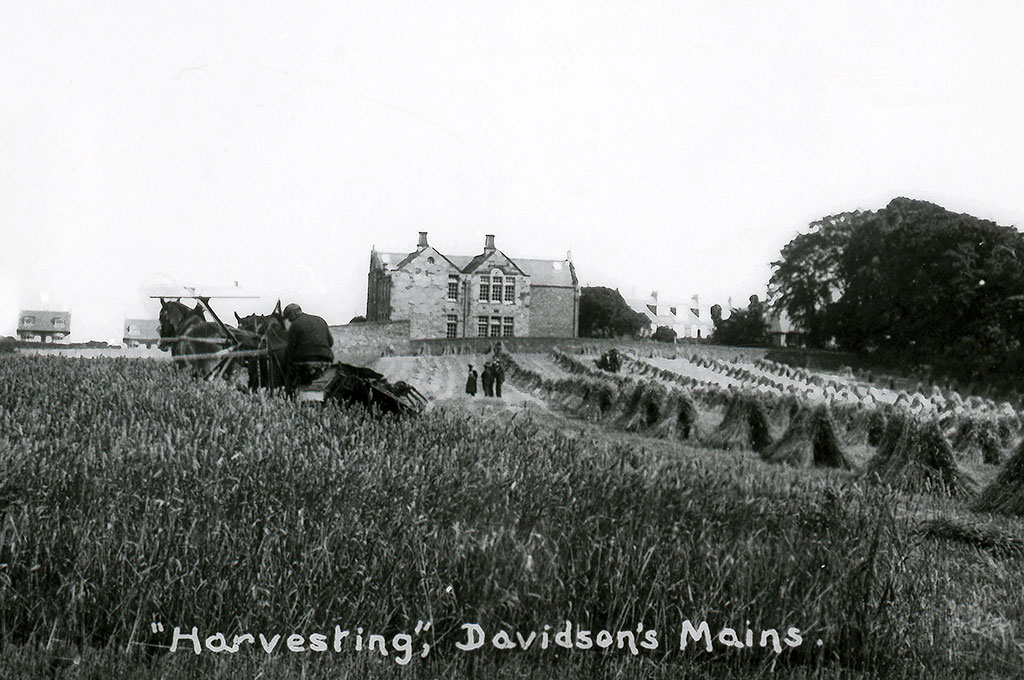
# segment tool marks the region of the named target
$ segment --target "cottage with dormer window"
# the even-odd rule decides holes
[[[31,342],[61,342],[70,334],[70,312],[58,311],[41,311],[28,310],[20,312],[17,333],[20,340]]]

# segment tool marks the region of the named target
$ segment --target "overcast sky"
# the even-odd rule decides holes
[[[155,316],[157,306],[145,298],[151,284],[232,285],[268,296],[255,305],[269,311],[277,294],[339,324],[364,311],[369,249],[411,251],[422,229],[440,251],[468,255],[481,252],[486,232],[509,257],[560,258],[571,248],[582,282],[721,302],[763,292],[779,249],[812,220],[838,211],[881,208],[895,195],[919,198],[1011,226],[1024,223],[1024,77],[1024,2],[557,1],[359,2],[0,2],[0,334],[14,334],[19,308],[71,309],[73,340],[119,339],[124,316]]]

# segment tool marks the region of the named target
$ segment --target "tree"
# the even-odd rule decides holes
[[[659,326],[652,335],[652,340],[669,343],[673,343],[676,341],[677,335],[675,330],[667,326]]]
[[[1019,231],[968,215],[956,214],[928,202],[900,198],[892,200],[876,220],[855,231],[842,260],[841,274],[846,282],[846,293],[834,306],[835,334],[844,348],[879,353],[901,363],[929,363],[974,379],[997,374],[1007,368],[1012,355],[1019,354],[1024,322],[1020,296],[1024,295],[1024,240]]]
[[[618,291],[605,287],[584,287],[581,291],[579,317],[580,335],[584,337],[613,337],[622,336],[637,337],[649,324],[647,317],[643,314],[636,312],[629,307]]]
[[[1024,366],[1024,237],[1017,230],[964,214],[957,214],[928,202],[898,197],[876,212],[845,213],[813,222],[809,233],[798,235],[784,247],[775,267],[769,287],[774,303],[808,331],[811,343],[819,345],[833,337],[843,349],[865,353],[904,367],[925,365],[962,379],[997,379],[1006,383],[1019,379]]]
[[[756,300],[756,296],[752,296],[750,306],[746,309],[732,309],[731,314],[728,319],[723,319],[720,312],[714,320],[714,330],[711,340],[716,343],[730,345],[759,346],[767,344],[768,334],[768,328],[761,305]]]
[[[781,251],[780,259],[771,263],[774,270],[769,283],[769,298],[774,308],[783,310],[807,332],[809,345],[820,346],[830,339],[832,332],[830,316],[831,305],[844,294],[845,281],[840,270],[843,256],[855,230],[874,219],[875,215],[869,212],[848,212],[822,218],[810,224],[808,233],[796,235]]]
[[[364,323],[368,320],[363,316],[361,315],[358,315],[354,317],[349,321],[350,324],[355,323]]]

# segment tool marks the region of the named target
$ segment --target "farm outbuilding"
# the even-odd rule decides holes
[[[63,341],[70,333],[70,311],[24,310],[20,313],[17,331],[18,338],[23,341],[46,343]]]
[[[771,312],[766,320],[768,324],[769,344],[774,347],[801,347],[805,345],[806,332],[800,324],[792,320],[784,310],[777,312]]]
[[[159,330],[159,320],[155,319],[125,319],[124,326],[124,335],[122,341],[125,346],[130,348],[143,347],[155,347],[159,342],[160,337]]]

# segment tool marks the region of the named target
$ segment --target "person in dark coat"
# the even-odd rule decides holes
[[[504,378],[504,369],[501,361],[495,361],[493,367],[493,372],[494,394],[497,398],[502,398],[502,385]]]
[[[493,387],[494,383],[493,364],[490,362],[486,362],[482,376],[482,384],[484,396],[490,397],[494,397]]]
[[[476,371],[474,370],[472,365],[469,365],[469,371],[466,384],[466,393],[471,396],[475,396],[477,389],[477,379],[478,375]]]
[[[304,313],[297,304],[293,303],[285,307],[283,314],[288,326],[288,342],[285,358],[285,369],[290,387],[311,382],[329,365],[334,362],[333,347],[333,338],[327,323],[323,318]]]

